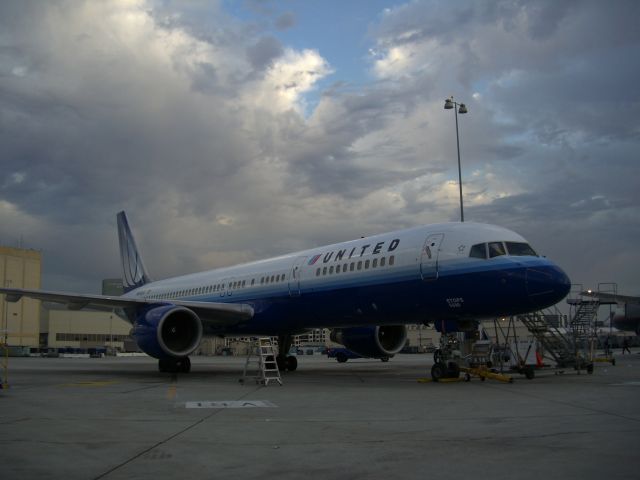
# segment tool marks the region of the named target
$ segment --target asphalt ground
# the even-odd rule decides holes
[[[161,374],[151,358],[10,358],[9,389],[0,390],[0,478],[5,479],[272,479],[408,479],[441,478],[540,479],[544,478],[587,479],[640,478],[640,458],[637,453],[640,436],[640,354],[624,355],[616,354],[616,365],[598,364],[593,375],[539,370],[532,381],[516,374],[512,384],[474,379],[467,383],[419,383],[432,365],[429,355],[399,355],[387,362],[360,359],[341,364],[320,355],[299,357],[299,370],[282,376],[284,384],[257,385],[253,380],[241,385],[244,357],[193,357],[191,374]]]

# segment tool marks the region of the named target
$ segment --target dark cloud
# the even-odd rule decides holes
[[[639,293],[637,241],[640,218],[637,166],[640,137],[639,3],[595,1],[495,1],[482,3],[423,1],[395,5],[377,18],[368,31],[372,49],[370,82],[356,87],[336,71],[324,91],[320,80],[331,73],[331,50],[297,51],[277,39],[275,30],[294,27],[296,12],[281,14],[272,2],[248,2],[262,22],[248,24],[226,14],[218,4],[164,2],[135,5],[104,2],[1,2],[0,11],[0,217],[3,242],[14,243],[22,236],[26,245],[44,249],[46,287],[96,291],[100,278],[117,275],[114,212],[127,208],[153,275],[160,277],[253,259],[394,228],[458,218],[455,122],[453,112],[443,110],[444,99],[452,94],[469,106],[469,114],[458,117],[467,219],[495,223],[520,231],[541,251],[565,266],[576,282],[618,281],[627,293]]]
[[[277,30],[285,30],[290,28],[294,26],[296,22],[295,16],[292,12],[287,12],[282,14],[277,17],[274,23]]]
[[[247,55],[251,64],[256,70],[260,71],[272,64],[275,59],[282,55],[284,49],[278,40],[273,37],[263,37],[254,44],[247,48]]]

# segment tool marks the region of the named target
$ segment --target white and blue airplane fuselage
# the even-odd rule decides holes
[[[406,339],[405,324],[434,323],[441,332],[456,331],[464,325],[481,319],[526,313],[551,306],[566,296],[570,288],[569,278],[557,265],[536,253],[522,236],[499,226],[471,223],[446,223],[417,227],[320,247],[260,261],[152,282],[142,262],[125,215],[121,211],[118,221],[125,293],[122,297],[87,296],[15,289],[2,289],[11,301],[23,295],[64,303],[72,307],[115,308],[133,324],[133,337],[144,351],[160,360],[161,370],[188,369],[188,357],[198,346],[203,336],[213,335],[232,336],[272,335],[280,338],[280,358],[285,366],[295,370],[295,359],[284,359],[292,335],[314,328],[332,328],[339,342],[363,356],[381,357],[399,352]]]

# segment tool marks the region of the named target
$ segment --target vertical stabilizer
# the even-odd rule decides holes
[[[147,273],[136,245],[135,240],[130,229],[125,212],[123,210],[117,214],[117,222],[119,241],[120,253],[123,271],[123,288],[125,293],[135,289],[151,281]]]

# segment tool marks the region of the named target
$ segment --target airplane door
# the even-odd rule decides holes
[[[289,280],[289,292],[291,297],[297,297],[301,295],[300,283],[301,281],[302,267],[307,258],[308,257],[298,257],[294,262],[290,273]]]
[[[232,296],[232,288],[233,278],[228,278],[224,280],[224,291],[223,289],[224,295],[222,296]]]
[[[421,253],[421,260],[420,267],[422,279],[426,281],[432,281],[438,279],[438,258],[441,244],[444,237],[443,233],[438,233],[429,235],[426,240]]]

